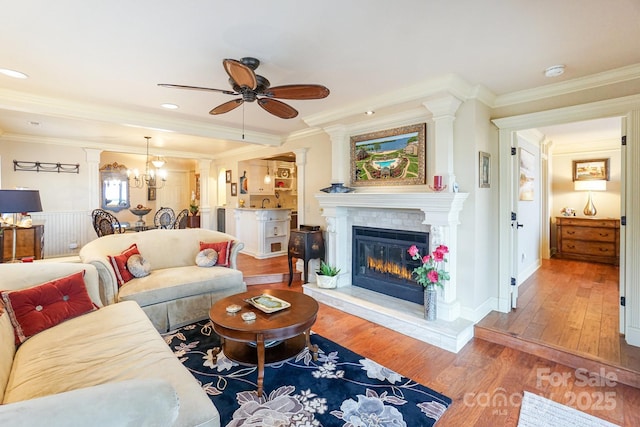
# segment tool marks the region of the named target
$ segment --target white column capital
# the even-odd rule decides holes
[[[433,97],[423,102],[423,104],[433,115],[433,119],[436,120],[440,118],[449,116],[454,118],[457,111],[462,102],[460,99],[450,94],[441,94],[441,95]]]

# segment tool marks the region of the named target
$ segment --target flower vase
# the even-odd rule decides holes
[[[437,290],[433,284],[428,284],[424,290],[424,316],[426,320],[431,321],[436,320],[437,316]]]

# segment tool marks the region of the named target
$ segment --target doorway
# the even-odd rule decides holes
[[[633,168],[625,166],[636,163],[638,155],[632,150],[633,143],[639,141],[638,132],[640,125],[640,99],[612,100],[507,118],[493,120],[499,129],[500,171],[500,209],[501,213],[499,217],[500,229],[499,310],[505,314],[511,310],[511,299],[513,292],[510,279],[513,273],[512,256],[514,249],[512,238],[511,201],[515,193],[514,184],[516,176],[511,167],[511,149],[515,133],[522,130],[611,117],[623,117],[627,145],[621,149],[621,177],[620,204],[625,215],[630,218],[634,207],[629,204],[639,174]],[[640,270],[624,262],[628,256],[631,260],[638,256],[636,248],[626,244],[640,224],[640,220],[635,218],[621,228],[620,295],[627,297],[627,309],[621,311],[621,318],[624,322],[623,332],[628,343],[636,346],[640,345],[640,334],[635,325],[629,323],[629,319],[636,321],[630,312],[637,311],[637,305],[629,305],[629,296],[639,294],[640,288],[637,279],[640,275]],[[550,211],[546,217],[551,218]]]

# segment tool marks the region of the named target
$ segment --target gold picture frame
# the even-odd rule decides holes
[[[573,181],[603,180],[609,181],[610,177],[609,163],[611,159],[607,158],[602,159],[578,160],[573,160]]]
[[[412,125],[350,137],[351,186],[426,185],[426,123]]]

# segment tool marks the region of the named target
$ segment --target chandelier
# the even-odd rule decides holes
[[[141,175],[137,169],[133,169],[133,173],[127,169],[127,175],[130,180],[130,184],[136,188],[143,188],[145,184],[148,188],[156,189],[164,188],[167,178],[166,171],[161,168],[165,163],[164,159],[158,155],[154,160],[150,160],[149,151],[149,141],[152,137],[146,136],[146,156],[145,173]]]

